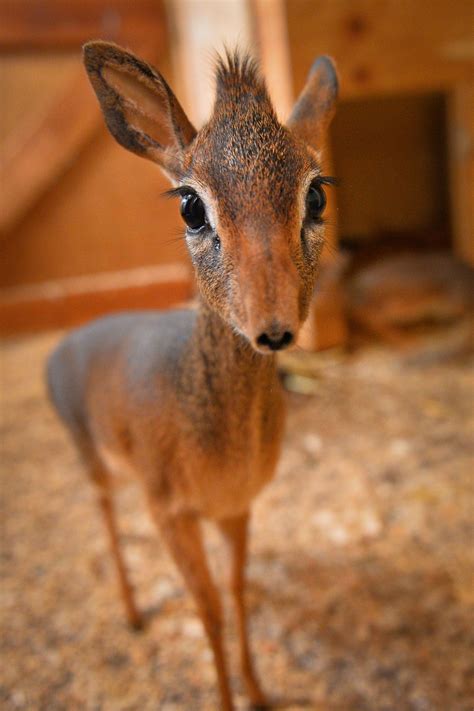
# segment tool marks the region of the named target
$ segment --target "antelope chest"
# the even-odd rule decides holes
[[[252,441],[242,442],[239,449],[227,448],[220,453],[211,455],[196,448],[191,454],[190,466],[186,468],[186,477],[187,491],[181,503],[188,507],[191,500],[195,509],[200,514],[210,518],[227,518],[246,512],[252,501],[264,486],[273,476],[278,457],[279,441],[275,440],[271,447],[262,448]]]
[[[251,502],[267,482],[273,477],[278,459],[283,428],[284,412],[279,398],[274,398],[271,403],[262,403],[258,401],[248,409],[230,408],[219,416],[202,421],[195,425],[185,438],[186,448],[182,456],[186,460],[185,471],[186,491],[183,500],[189,505],[190,499],[200,513],[211,518],[222,518],[234,516],[247,511]]]

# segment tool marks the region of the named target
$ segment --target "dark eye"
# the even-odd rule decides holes
[[[306,220],[315,221],[319,220],[326,206],[326,196],[324,191],[318,182],[313,182],[310,186],[306,198]]]
[[[191,231],[195,232],[199,231],[208,224],[204,205],[201,199],[194,193],[191,193],[186,195],[182,198],[180,212],[186,224]]]

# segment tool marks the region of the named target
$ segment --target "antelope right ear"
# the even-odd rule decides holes
[[[320,148],[331,120],[335,112],[335,105],[338,93],[338,80],[335,65],[332,59],[327,56],[320,56],[315,61],[310,70],[307,81],[294,107],[287,124],[290,129],[307,143],[315,148]]]
[[[183,149],[193,141],[196,132],[173,93],[164,79],[153,67],[113,43],[93,40],[84,46],[84,62],[90,81],[97,96],[108,128],[117,141],[128,150],[157,163],[173,178],[178,177],[181,170]]]

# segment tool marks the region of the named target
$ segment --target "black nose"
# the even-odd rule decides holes
[[[277,333],[273,332],[269,333],[263,333],[258,336],[256,341],[258,345],[267,348],[272,351],[282,350],[291,344],[293,340],[293,334],[287,330],[282,333]]]

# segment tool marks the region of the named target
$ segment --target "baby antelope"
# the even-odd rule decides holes
[[[118,468],[134,473],[144,488],[152,516],[194,599],[214,656],[222,710],[234,709],[223,643],[220,597],[207,565],[200,526],[201,518],[214,520],[226,539],[231,557],[231,589],[235,605],[243,680],[253,709],[269,707],[257,676],[249,648],[244,591],[248,523],[253,500],[275,473],[283,430],[284,410],[274,353],[294,344],[308,311],[316,279],[324,231],[325,185],[332,181],[322,174],[319,151],[334,110],[338,79],[331,59],[318,58],[286,125],[280,124],[254,60],[229,52],[215,67],[216,95],[211,119],[197,132],[164,79],[152,66],[113,44],[95,40],[84,47],[85,66],[112,136],[125,148],[158,164],[171,181],[186,227],[186,242],[195,271],[198,290],[198,308],[155,312],[131,312],[105,317],[70,333],[49,358],[47,377],[52,401],[77,446],[86,469],[96,489],[117,570],[121,593],[130,624],[141,624],[120,547],[111,494],[111,477]]]

